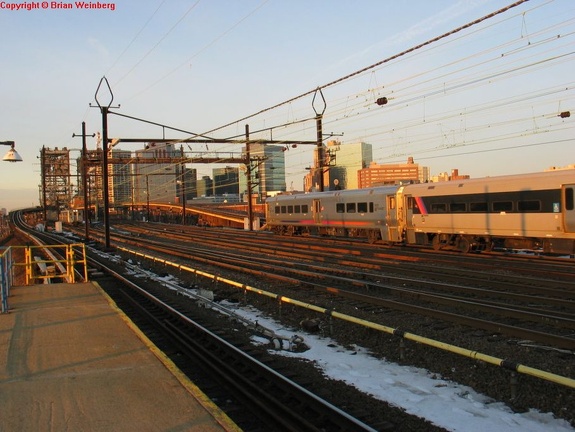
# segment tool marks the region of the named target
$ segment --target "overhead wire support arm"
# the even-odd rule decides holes
[[[259,133],[272,131],[276,129],[283,128],[315,120],[315,117],[309,117],[311,118],[307,118],[286,123],[257,130],[253,131],[250,132],[252,133]],[[234,139],[244,135],[234,135],[236,136],[232,136],[225,138],[228,139]],[[309,144],[311,144],[316,143],[310,141]],[[253,140],[252,142],[257,142],[257,140]]]
[[[220,139],[216,138],[206,139],[199,139],[191,138],[187,139],[153,138],[110,138],[109,141],[114,143],[114,145],[118,143],[143,143],[166,142],[191,143],[210,144],[245,144],[246,140],[232,139]],[[256,143],[270,145],[290,145],[294,144],[311,145],[315,145],[317,141],[295,140],[273,140],[255,139],[249,141],[252,143]]]
[[[194,137],[201,137],[209,141],[206,142],[212,142],[216,139],[204,135],[173,127],[159,123],[131,116],[112,111],[109,111],[109,113],[115,115],[126,118],[157,126],[164,128],[162,129],[167,129],[188,134]],[[172,141],[185,142],[189,141],[183,140],[174,140]],[[164,138],[162,139],[165,141],[171,141]]]

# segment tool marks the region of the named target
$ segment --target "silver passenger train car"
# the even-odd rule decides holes
[[[495,247],[541,250],[546,253],[575,254],[575,169],[567,169],[538,173],[444,182],[377,187],[367,189],[336,191],[275,196],[266,201],[266,227],[280,234],[309,234],[366,238],[370,242],[401,243],[431,245],[437,250],[449,248],[467,252],[473,250],[489,250]]]

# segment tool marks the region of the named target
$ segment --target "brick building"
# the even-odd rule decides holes
[[[409,157],[407,163],[399,164],[384,164],[382,165],[372,162],[369,166],[358,171],[358,188],[367,188],[375,186],[398,184],[404,182],[425,182],[429,180],[429,168],[415,163],[413,157]]]

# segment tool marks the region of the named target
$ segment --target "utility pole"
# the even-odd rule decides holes
[[[317,130],[316,139],[317,161],[318,181],[318,188],[320,192],[324,192],[324,173],[323,171],[325,163],[324,158],[322,120],[323,115],[325,112],[327,104],[320,87],[319,86],[314,95],[312,102],[312,107],[316,115],[316,132]],[[321,97],[323,102],[323,106],[320,111],[320,109],[316,108],[315,103],[316,97],[318,94],[318,92]]]
[[[247,188],[248,206],[247,204],[248,212],[248,230],[251,231],[253,230],[253,215],[252,192],[252,171],[250,153],[249,128],[249,124],[245,124],[246,146],[246,158]]]
[[[72,137],[82,137],[81,171],[83,188],[84,212],[85,236],[86,242],[89,241],[89,211],[88,190],[87,167],[87,151],[86,136],[94,137],[95,134],[90,135],[86,135],[86,126],[85,122],[82,122],[82,134],[80,135],[73,134]]]
[[[42,177],[41,175],[42,193],[43,211],[44,227],[47,228],[47,205],[46,180],[45,163],[46,153],[46,149],[43,145],[41,152],[41,169]]]
[[[322,114],[318,114],[316,117],[317,141],[317,160],[318,180],[318,188],[320,192],[324,192],[324,171],[323,173],[324,165],[324,155],[323,142],[322,119]]]
[[[95,98],[97,105],[100,109],[102,116],[102,129],[103,159],[102,166],[103,188],[104,210],[105,245],[106,250],[110,250],[110,227],[109,204],[108,166],[108,134],[107,117],[114,98],[111,88],[107,79],[104,76],[100,81],[95,94]],[[109,93],[110,101],[106,104],[102,104],[98,98],[98,94],[103,83],[107,86]]]
[[[150,220],[150,198],[149,183],[149,179],[148,174],[145,175],[146,179],[146,188],[147,206],[146,205],[147,213],[147,221],[149,224]]]
[[[186,168],[185,163],[181,163],[181,182],[180,187],[181,185],[182,199],[182,224],[186,226],[186,172]],[[182,160],[184,157],[184,153],[183,146],[182,144],[180,149],[181,155]]]
[[[103,150],[103,164],[102,168],[103,176],[103,188],[104,210],[105,245],[106,250],[110,250],[110,227],[109,204],[109,195],[108,172],[108,139],[107,118],[109,106],[101,106],[102,120]]]

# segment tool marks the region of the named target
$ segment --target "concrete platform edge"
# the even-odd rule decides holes
[[[111,307],[146,346],[175,377],[181,384],[214,418],[223,427],[230,432],[242,432],[242,430],[224,413],[186,376],[181,371],[154,343],[150,340],[116,304],[112,298],[107,294],[97,282],[91,281],[92,284],[96,286],[105,298]]]

